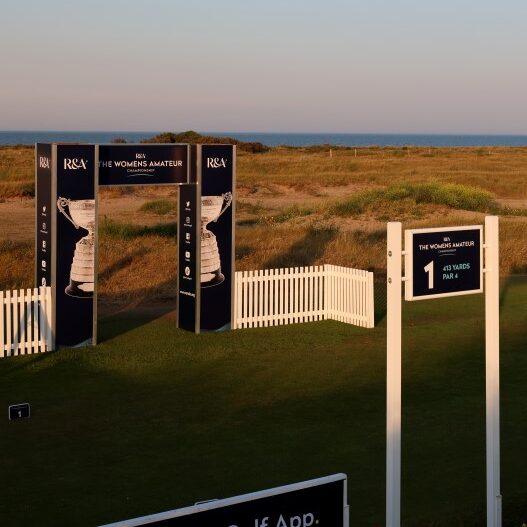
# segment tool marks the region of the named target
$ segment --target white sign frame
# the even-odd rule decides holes
[[[434,228],[408,229],[404,231],[405,245],[404,259],[405,265],[405,283],[404,292],[406,301],[415,301],[463,295],[483,293],[483,258],[484,254],[483,243],[483,225],[473,225],[471,226],[465,226]],[[413,291],[413,238],[414,234],[420,234],[457,231],[462,231],[467,230],[479,231],[480,255],[480,288],[471,290],[418,296],[414,296]]]
[[[411,246],[406,245],[406,251],[402,247],[402,224],[398,222],[390,222],[387,226],[387,404],[386,427],[387,436],[386,449],[386,527],[400,527],[401,483],[401,397],[402,375],[401,369],[402,359],[402,284],[409,278],[402,275],[402,262],[411,250]],[[484,277],[485,309],[485,345],[486,427],[486,481],[487,527],[502,527],[502,498],[500,488],[500,394],[499,378],[499,218],[495,216],[486,216],[484,228],[484,242],[480,247],[485,250],[482,262]],[[466,294],[462,292],[447,295],[454,296]],[[455,229],[446,227],[438,230],[443,231]],[[428,296],[419,299],[432,298]]]
[[[136,518],[103,525],[99,527],[134,527],[146,525],[152,523],[186,516],[210,510],[217,509],[287,493],[336,482],[343,481],[343,527],[349,527],[349,506],[347,500],[347,475],[342,473],[332,475],[323,477],[246,494],[241,495],[219,500],[214,500],[198,503],[192,506]]]

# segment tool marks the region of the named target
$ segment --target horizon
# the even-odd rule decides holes
[[[172,133],[177,134],[189,132],[195,132],[201,135],[214,134],[243,134],[266,135],[343,135],[370,136],[471,136],[515,137],[527,137],[527,133],[518,133],[470,132],[375,132],[351,132],[329,131],[270,131],[248,130],[199,130],[195,129],[175,130],[162,129],[157,130],[93,129],[2,129],[0,133],[110,133],[130,133],[137,134],[141,133],[152,134]]]

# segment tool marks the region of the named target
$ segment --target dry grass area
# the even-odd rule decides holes
[[[238,153],[236,256],[237,270],[331,263],[373,270],[378,280],[384,281],[386,221],[403,221],[405,228],[482,223],[486,213],[501,214],[501,273],[527,274],[527,148],[407,148],[373,148],[340,149],[314,148],[299,149],[277,148],[262,154]],[[174,234],[177,192],[173,187],[101,189],[99,218],[101,223],[99,255],[99,288],[102,310],[107,312],[146,301],[163,301],[176,295],[177,246]],[[31,287],[33,283],[34,203],[24,190],[33,187],[33,148],[0,147],[0,217],[3,227],[0,233],[0,288]]]
[[[243,153],[238,156],[239,185],[248,192],[273,191],[273,185],[293,187],[297,190],[303,189],[312,194],[333,194],[327,187],[350,187],[357,189],[380,187],[397,183],[440,181],[479,187],[493,192],[500,198],[527,199],[527,148],[498,147],[486,148],[425,148],[421,147],[397,148],[384,148],[372,147],[354,149],[344,148],[331,150],[318,148],[293,149],[289,148],[276,148],[265,154],[251,155]]]
[[[0,147],[0,199],[19,196],[34,196],[34,147],[17,146],[15,147]]]

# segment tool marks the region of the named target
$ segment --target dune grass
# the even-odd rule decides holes
[[[446,183],[455,183],[484,189],[494,193],[499,198],[527,198],[527,148],[493,147],[484,150],[472,148],[438,148],[410,147],[405,149],[388,147],[352,148],[333,149],[331,158],[329,146],[321,151],[305,149],[277,148],[267,153],[256,156],[246,154],[240,155],[238,160],[239,184],[251,188],[261,185],[285,185],[297,188],[315,188],[326,186],[387,186],[398,183],[409,183],[439,181]]]
[[[154,225],[139,225],[130,223],[126,223],[110,220],[100,222],[99,227],[99,236],[104,237],[124,239],[140,238],[146,236],[155,235],[163,237],[174,238],[177,236],[177,222],[161,223]]]
[[[23,197],[29,197],[34,196],[34,147],[30,146],[0,146],[0,198]]]
[[[387,186],[401,182],[408,183],[439,181],[446,183],[455,183],[484,189],[494,193],[499,198],[527,198],[527,148],[517,147],[464,148],[435,148],[419,147],[397,148],[389,147],[337,148],[328,146],[312,148],[273,148],[269,152],[256,154],[239,151],[237,164],[239,185],[248,188],[258,188],[262,186],[283,185],[300,189],[350,185],[365,186]],[[0,147],[0,198],[8,191],[12,195],[21,189],[31,190],[34,186],[34,147]],[[332,157],[328,154],[331,147]]]
[[[160,199],[146,202],[140,207],[139,211],[153,214],[162,216],[170,214],[177,214],[177,200]]]
[[[340,201],[331,207],[328,212],[340,216],[352,216],[364,213],[367,207],[376,206],[382,210],[382,203],[386,201],[396,202],[409,199],[414,204],[427,204],[444,205],[452,209],[483,212],[497,212],[500,208],[496,203],[494,194],[483,189],[450,183],[429,182],[427,183],[402,183],[390,186],[385,189],[378,189],[359,192],[346,199]]]

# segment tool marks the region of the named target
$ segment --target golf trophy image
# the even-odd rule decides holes
[[[219,218],[232,203],[232,193],[228,192],[218,196],[201,196],[201,287],[209,287],[221,284],[225,278],[221,271],[221,263],[216,236],[205,227],[212,221],[217,222]]]
[[[70,284],[66,287],[65,291],[69,296],[81,298],[89,298],[93,297],[94,287],[94,252],[95,240],[94,236],[95,222],[95,200],[72,200],[65,198],[59,197],[57,204],[59,211],[74,225],[76,229],[82,228],[87,230],[88,234],[79,240],[76,244],[70,274]],[[69,216],[66,210],[67,207],[69,210]]]

